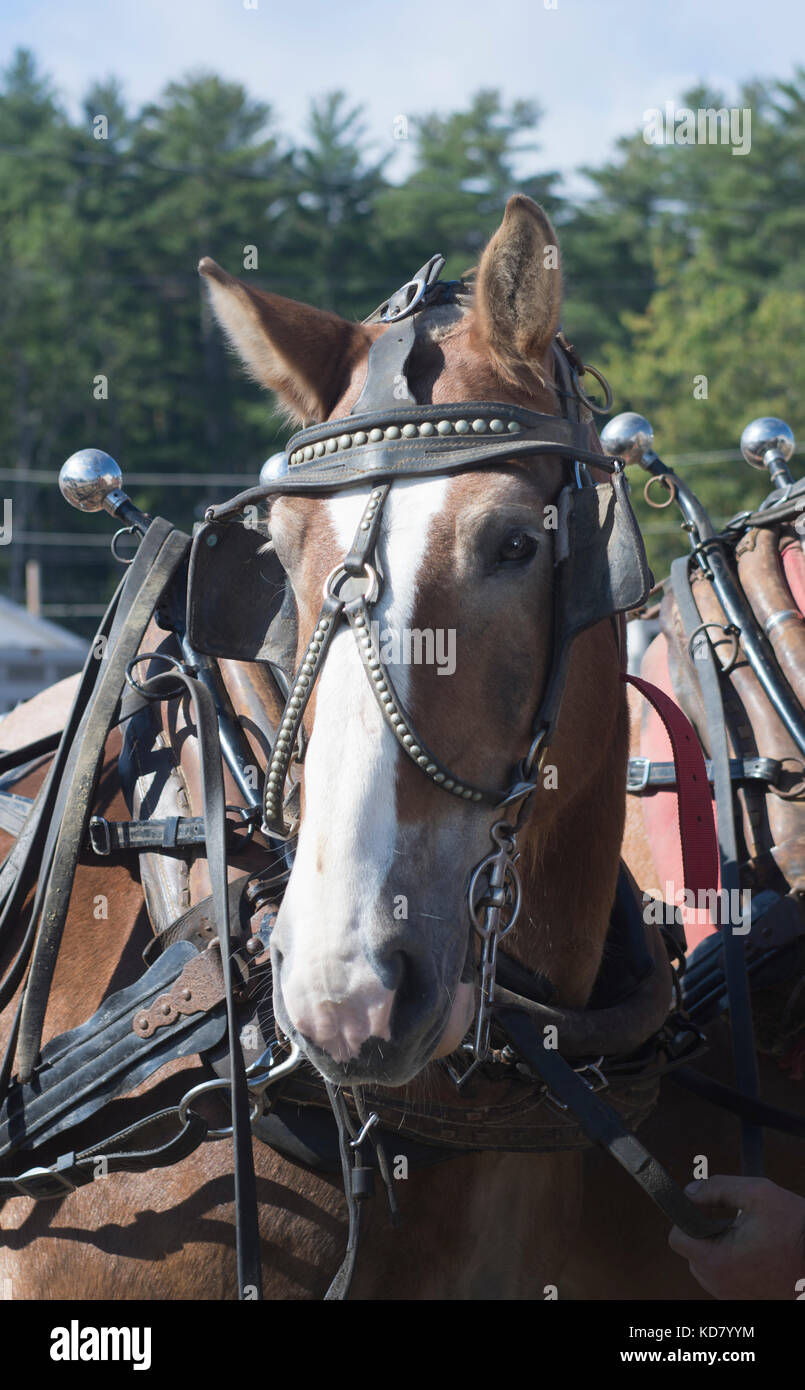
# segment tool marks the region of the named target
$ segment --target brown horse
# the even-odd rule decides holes
[[[370,696],[354,645],[347,632],[335,639],[308,712],[303,811],[294,867],[273,938],[276,1013],[285,1030],[301,1036],[325,1077],[428,1088],[435,1059],[454,1050],[472,1018],[474,992],[467,974],[466,881],[489,847],[489,812],[445,795],[403,757]],[[377,617],[392,630],[455,632],[455,670],[445,680],[436,664],[399,668],[394,679],[426,741],[468,781],[499,786],[526,749],[551,650],[552,532],[543,521],[565,478],[558,460],[543,457],[536,466],[512,462],[476,473],[398,482],[385,516],[382,552],[385,585]],[[574,1296],[624,1296],[599,1278],[599,1256],[615,1271],[623,1257],[623,1231],[582,1230],[582,1161],[576,1153],[474,1153],[410,1175],[398,1185],[402,1224],[394,1231],[379,1200],[369,1211],[352,1298],[543,1298],[550,1287]],[[508,945],[516,962],[551,979],[563,1006],[584,1007],[601,963],[615,889],[623,828],[629,721],[612,624],[603,621],[576,639],[549,772],[520,840],[524,911]],[[223,1298],[235,1295],[230,1145],[209,1143],[173,1170],[105,1178],[56,1202],[10,1201],[2,1209],[2,1270],[16,1297]],[[562,302],[555,233],[544,213],[526,198],[515,196],[480,262],[472,303],[431,312],[408,369],[419,401],[490,400],[560,414],[551,354]],[[298,419],[322,421],[347,414],[363,389],[370,345],[383,331],[256,290],[203,261],[216,314],[248,369]],[[149,932],[138,878],[127,870],[81,863],[47,1016],[46,1038],[88,1018],[106,994],[137,978]],[[255,1143],[266,1297],[321,1298],[339,1263],[346,1237],[344,1200],[337,1182],[305,1172]],[[301,655],[318,618],[323,580],[341,562],[369,490],[328,499],[281,497],[272,506],[271,535],[294,588]],[[114,1110],[116,1128],[159,1102],[173,1104],[201,1071],[176,1062]],[[112,738],[95,806],[125,819]],[[2,744],[24,743],[42,722],[37,700],[4,720]],[[630,1231],[641,1225],[646,1199],[630,1191],[621,1218]],[[680,1262],[672,1261],[680,1275],[669,1296],[696,1293]],[[652,1234],[652,1258],[664,1265],[662,1229]],[[575,1249],[578,1271],[565,1281],[565,1265]]]

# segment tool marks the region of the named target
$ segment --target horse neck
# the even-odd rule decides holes
[[[555,764],[557,790],[540,785],[532,814],[518,838],[523,899],[519,925],[506,948],[521,964],[548,977],[556,989],[558,1002],[579,1008],[586,1002],[599,968],[616,889],[626,809],[625,781],[629,744],[629,715],[624,686],[619,682],[619,669],[614,659],[591,685],[588,663],[574,656],[559,729],[549,762]],[[577,794],[562,795],[562,787],[581,786]],[[586,765],[594,771],[582,781],[578,772]],[[595,705],[591,705],[589,690],[596,691]]]

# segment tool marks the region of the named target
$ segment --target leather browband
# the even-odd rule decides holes
[[[522,407],[492,402],[463,402],[437,406],[413,404],[364,415],[344,417],[300,430],[287,444],[288,472],[207,510],[207,520],[223,519],[264,498],[278,493],[336,489],[382,478],[409,477],[448,472],[532,454],[549,454],[588,463],[609,473],[617,471],[619,460],[591,449],[589,424],[529,411]]]

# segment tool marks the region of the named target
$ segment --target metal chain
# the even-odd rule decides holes
[[[515,927],[521,904],[521,884],[516,865],[517,856],[515,830],[500,819],[490,830],[492,841],[498,847],[475,868],[468,890],[468,904],[471,921],[482,942],[480,969],[480,996],[476,1018],[474,1048],[476,1065],[488,1056],[494,994],[498,943]],[[486,889],[478,896],[479,886],[486,877]]]

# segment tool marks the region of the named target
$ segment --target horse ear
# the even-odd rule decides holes
[[[252,287],[227,273],[207,256],[199,262],[199,273],[206,279],[215,316],[252,377],[275,392],[300,421],[327,419],[349,380],[354,363],[371,341],[364,329],[328,312]]]
[[[476,321],[484,340],[500,360],[509,367],[538,366],[551,344],[559,325],[562,292],[559,250],[555,231],[545,211],[524,194],[509,198],[501,225],[485,249],[478,271],[475,298]]]

